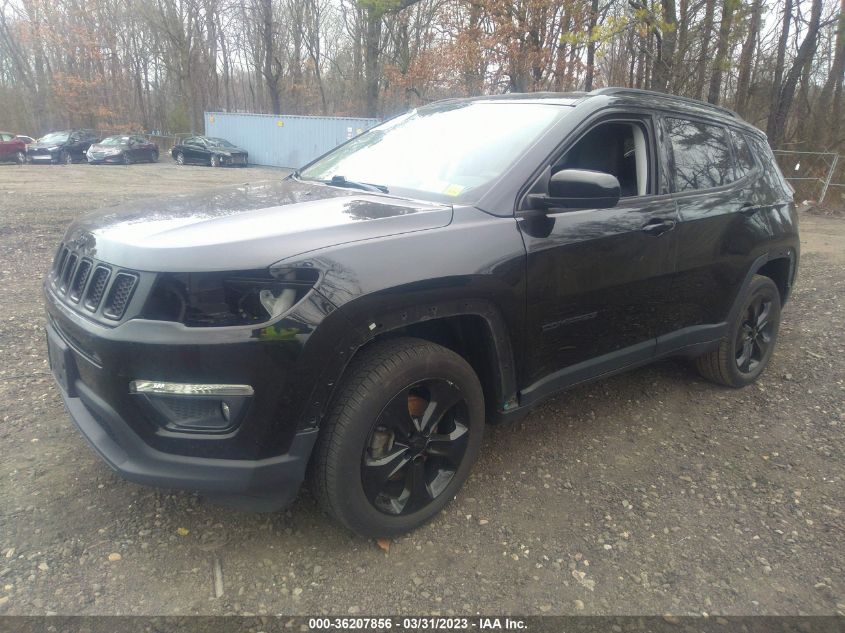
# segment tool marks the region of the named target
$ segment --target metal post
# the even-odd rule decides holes
[[[826,180],[822,189],[821,195],[818,201],[818,205],[822,203],[825,197],[830,184],[835,172],[838,163],[839,155],[835,153],[832,163]]]

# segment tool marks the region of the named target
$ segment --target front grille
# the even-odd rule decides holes
[[[117,320],[122,316],[130,299],[137,280],[136,275],[121,272],[115,278],[110,290],[105,306],[102,313],[109,318]]]
[[[96,320],[118,321],[125,316],[135,291],[143,274],[115,267],[87,256],[66,245],[61,245],[56,253],[50,275],[49,282],[57,298],[76,310],[87,314]]]
[[[74,303],[78,303],[81,297],[81,293],[85,288],[92,266],[91,260],[87,259],[83,259],[78,266],[70,286],[69,297]]]
[[[110,269],[105,266],[98,266],[95,271],[83,305],[90,311],[96,311],[99,305],[103,295],[111,273]]]

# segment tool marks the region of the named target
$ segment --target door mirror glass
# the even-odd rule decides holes
[[[563,169],[553,174],[549,181],[549,189],[548,204],[543,206],[569,208],[610,208],[616,206],[620,197],[620,183],[615,176],[604,172],[580,169]]]

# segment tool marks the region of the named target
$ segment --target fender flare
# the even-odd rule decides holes
[[[786,283],[786,291],[783,298],[782,304],[786,304],[790,293],[795,276],[797,255],[795,249],[791,248],[787,248],[780,251],[768,252],[761,255],[755,259],[748,270],[741,286],[734,299],[727,317],[727,323],[733,323],[742,307],[743,299],[754,277],[768,262],[779,259],[789,259],[789,274]]]
[[[495,409],[500,412],[506,412],[517,407],[517,393],[515,365],[511,342],[504,318],[498,308],[489,300],[468,298],[434,303],[415,304],[385,312],[376,317],[360,318],[351,317],[342,307],[336,311],[345,317],[347,325],[345,332],[337,341],[337,361],[327,363],[302,412],[298,429],[305,429],[319,427],[338,385],[342,379],[352,359],[361,349],[375,340],[407,326],[437,320],[463,316],[479,317],[484,320],[488,330],[494,377],[493,386],[496,396]]]

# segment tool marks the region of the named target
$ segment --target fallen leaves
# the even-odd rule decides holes
[[[385,538],[380,538],[376,540],[378,547],[386,553],[389,553],[390,549],[391,541]]]

